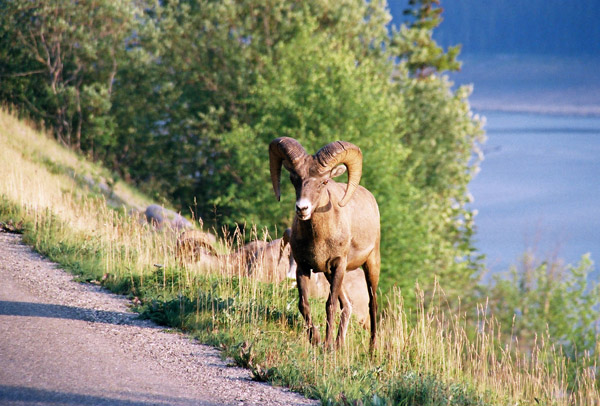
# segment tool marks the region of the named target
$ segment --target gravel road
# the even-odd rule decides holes
[[[70,275],[22,244],[20,236],[0,232],[0,405],[58,405],[62,406],[91,405],[141,406],[152,405],[315,405],[319,403],[284,389],[252,381],[248,370],[227,366],[214,348],[197,344],[182,334],[167,332],[150,322],[136,319],[136,314],[130,312],[125,298],[107,292],[98,286],[74,282]]]

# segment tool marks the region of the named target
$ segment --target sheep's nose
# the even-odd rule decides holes
[[[310,202],[306,199],[301,199],[296,202],[296,211],[299,215],[304,216],[308,215],[310,212],[311,206]]]
[[[296,204],[296,211],[299,213],[303,213],[307,211],[308,209],[308,205],[304,204]]]

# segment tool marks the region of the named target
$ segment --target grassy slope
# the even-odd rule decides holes
[[[560,357],[541,343],[532,357],[526,357],[515,348],[500,348],[494,321],[482,318],[478,332],[467,334],[466,322],[460,317],[448,318],[437,308],[426,312],[422,306],[416,309],[415,323],[409,322],[399,294],[381,317],[378,352],[368,355],[368,333],[353,323],[347,346],[338,352],[329,352],[308,345],[297,309],[295,289],[288,282],[280,285],[264,284],[217,268],[210,272],[194,267],[179,267],[174,258],[174,236],[168,233],[157,233],[126,216],[127,210],[111,208],[106,202],[129,207],[143,207],[151,202],[118,180],[113,186],[114,195],[109,198],[96,186],[90,186],[90,178],[97,184],[112,177],[107,171],[82,159],[29,127],[4,111],[0,111],[0,222],[23,222],[24,239],[41,252],[81,277],[134,298],[142,315],[169,326],[183,329],[204,342],[219,346],[239,364],[251,368],[256,378],[273,381],[322,400],[324,404],[411,404],[436,405],[531,404],[592,404],[600,398],[592,377],[584,374],[579,388],[567,397],[565,369]],[[323,325],[323,304],[312,305],[318,321]]]

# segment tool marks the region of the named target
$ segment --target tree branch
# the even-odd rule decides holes
[[[0,74],[0,77],[21,77],[33,75],[43,73],[47,72],[46,71],[45,69],[38,69],[40,70],[35,70],[33,71],[16,73],[8,74]]]

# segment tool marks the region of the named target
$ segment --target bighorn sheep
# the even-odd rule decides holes
[[[306,322],[310,341],[315,344],[320,342],[319,332],[312,321],[308,300],[308,290],[311,271],[323,273],[331,285],[326,307],[327,320],[325,346],[331,348],[333,337],[333,322],[338,299],[342,308],[342,315],[335,346],[343,345],[352,309],[347,290],[342,286],[345,272],[363,266],[368,289],[371,335],[370,348],[375,347],[377,302],[376,295],[380,269],[380,225],[378,205],[373,195],[359,184],[362,173],[362,154],[358,146],[342,141],[333,142],[323,147],[314,155],[308,155],[299,142],[292,138],[282,137],[272,141],[269,146],[270,173],[275,196],[280,199],[281,164],[290,172],[290,179],[296,191],[296,206],[290,241],[294,258],[297,263],[297,283],[299,295],[299,309]],[[345,165],[348,170],[348,182],[347,187],[330,179],[343,173],[346,169],[337,165]]]
[[[269,242],[262,240],[257,240],[250,242],[232,253],[226,254],[219,254],[214,247],[214,235],[195,230],[189,230],[181,234],[177,240],[176,249],[176,255],[180,262],[198,263],[207,268],[218,269],[227,273],[239,274],[240,271],[261,281],[280,282],[286,278],[290,265],[291,251],[288,240],[281,238]]]
[[[262,281],[275,282],[279,283],[287,278],[290,270],[290,266],[296,265],[290,262],[291,254],[291,248],[287,239],[284,237],[272,241],[256,250],[254,252],[247,261],[247,267],[249,275]]]
[[[199,230],[194,229],[182,232],[177,239],[176,246],[176,255],[181,262],[196,262],[203,254],[208,253],[215,255],[217,255],[217,251],[214,247],[217,241],[216,236],[212,234]]]

